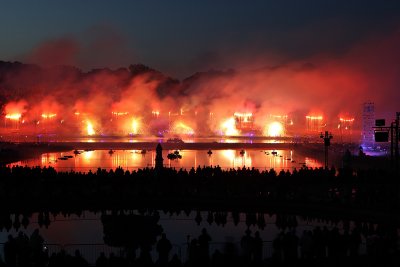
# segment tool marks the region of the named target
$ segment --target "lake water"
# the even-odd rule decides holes
[[[181,159],[173,160],[168,160],[167,155],[175,151],[163,150],[164,167],[184,168],[188,169],[198,166],[219,166],[224,169],[244,167],[253,167],[262,170],[266,169],[285,170],[291,170],[305,166],[314,168],[322,166],[322,161],[312,157],[298,153],[294,150],[274,150],[275,154],[270,151],[254,149],[240,150],[229,149],[225,150],[213,150],[211,155],[207,154],[207,150],[180,150]],[[42,154],[41,157],[12,163],[11,165],[44,166],[53,166],[56,170],[63,171],[75,170],[85,172],[90,170],[95,171],[99,167],[105,169],[113,169],[120,167],[130,170],[146,167],[154,167],[156,154],[154,150],[148,151],[143,155],[140,150],[116,150],[111,153],[107,150],[96,150],[92,151],[81,151],[80,154],[74,155],[73,151],[58,153],[50,153]],[[65,156],[72,156],[71,158],[61,159]]]

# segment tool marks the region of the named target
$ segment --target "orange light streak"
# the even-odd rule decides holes
[[[44,113],[40,116],[45,119],[49,119],[53,118],[57,116],[57,114],[52,113],[46,114]]]
[[[242,113],[236,112],[235,111],[234,116],[241,117],[246,117],[244,118],[248,117],[246,118],[253,116],[253,114],[251,113]]]
[[[312,120],[322,120],[323,118],[323,116],[306,116],[307,119]]]
[[[20,119],[22,115],[19,113],[14,113],[12,114],[6,114],[5,118],[7,119],[14,120],[18,120]]]
[[[348,119],[344,118],[340,118],[340,121],[343,122],[353,122],[354,120],[354,118],[346,118]]]
[[[112,115],[119,116],[121,116],[129,114],[129,112],[112,112]]]

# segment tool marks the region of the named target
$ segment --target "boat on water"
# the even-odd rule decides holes
[[[210,156],[214,153],[210,150],[208,150],[207,154]]]
[[[244,156],[243,155],[245,154],[245,150],[242,149],[240,152],[240,155]]]
[[[181,156],[178,150],[176,150],[172,153],[169,153],[167,156],[167,158],[171,160],[180,159],[182,158],[182,154]]]
[[[114,150],[110,149],[108,153],[111,155],[114,153]]]

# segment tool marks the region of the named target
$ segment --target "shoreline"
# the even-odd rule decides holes
[[[198,142],[118,142],[112,141],[106,142],[72,142],[48,142],[44,143],[28,142],[15,143],[7,142],[0,142],[0,165],[4,165],[37,157],[45,153],[51,153],[64,152],[76,150],[154,150],[159,143],[162,145],[163,150],[220,150],[233,149],[237,150],[242,149],[279,150],[296,150],[300,153],[307,155],[311,155],[316,158],[324,159],[324,148],[322,143],[262,143],[258,142],[244,143]],[[363,169],[376,168],[390,169],[390,159],[384,156],[376,157],[367,156],[361,157],[352,155],[352,162],[353,168],[359,168]],[[347,144],[346,146],[341,144],[333,144],[329,149],[330,166],[341,167],[345,149],[355,152],[359,145],[355,144]]]

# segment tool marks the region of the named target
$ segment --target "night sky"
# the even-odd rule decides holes
[[[169,95],[166,100],[157,93],[160,81],[149,88],[144,77],[134,80],[127,86],[116,86],[116,81],[106,75],[98,74],[95,79],[76,84],[67,79],[58,80],[55,87],[51,85],[49,76],[31,91],[37,93],[24,95],[29,110],[34,110],[39,90],[47,88],[56,99],[47,100],[51,103],[60,102],[68,106],[81,109],[79,103],[91,106],[80,92],[87,89],[92,95],[93,107],[102,107],[98,115],[106,114],[111,107],[127,110],[134,103],[144,112],[149,109],[167,111],[175,108],[204,109],[204,115],[211,111],[220,114],[221,120],[237,111],[253,112],[259,119],[270,113],[289,114],[302,118],[308,114],[322,114],[333,122],[340,116],[354,117],[360,125],[363,102],[374,102],[377,116],[390,119],[399,108],[400,90],[400,1],[332,1],[328,0],[302,1],[174,1],[104,1],[19,0],[2,3],[0,22],[0,60],[33,63],[46,67],[63,65],[76,66],[84,72],[101,68],[117,69],[140,63],[155,69],[168,76],[182,81],[198,72],[218,71],[236,73],[228,76],[221,74],[208,76],[182,84],[180,97]],[[8,78],[7,83],[19,87],[30,83],[35,74],[26,74]],[[63,97],[73,91],[75,99],[68,101]],[[136,101],[140,96],[147,106],[140,106]],[[228,109],[220,103],[231,103]],[[98,97],[104,100],[100,106]]]
[[[236,68],[242,69],[278,65],[300,60],[309,61],[313,57],[322,55],[329,58],[340,57],[356,46],[373,39],[385,38],[399,33],[400,17],[400,1],[333,1],[329,0],[303,1],[217,1],[213,0],[193,1],[131,1],[121,0],[113,1],[99,0],[93,1],[29,0],[21,1],[2,1],[1,6],[0,29],[0,60],[16,60],[44,65],[65,64],[75,65],[85,70],[93,68],[107,67],[114,68],[127,66],[132,63],[143,63],[178,78],[183,78],[197,71]]]

